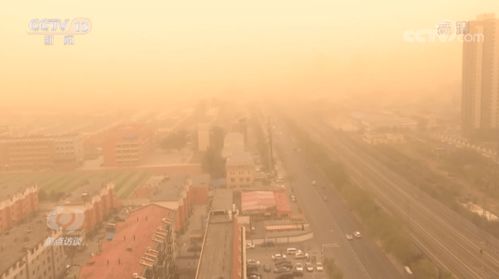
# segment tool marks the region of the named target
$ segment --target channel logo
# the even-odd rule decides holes
[[[80,230],[83,226],[84,222],[84,213],[83,209],[71,207],[58,206],[51,211],[47,216],[47,226],[51,229],[55,230],[70,231],[76,231]]]

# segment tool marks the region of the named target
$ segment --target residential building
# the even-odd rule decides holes
[[[62,134],[60,135],[41,135],[19,136],[5,136],[0,139],[0,170],[27,170],[48,169],[57,167],[72,166],[79,165],[83,160],[83,143],[80,135],[76,134]]]
[[[226,160],[226,184],[228,188],[244,188],[252,186],[255,178],[256,172],[252,157],[248,152],[241,152],[230,155]]]
[[[114,127],[107,132],[103,145],[103,157],[105,166],[134,166],[140,163],[151,149],[152,143],[152,131],[147,127],[136,124],[132,124],[128,125],[122,125]]]
[[[0,234],[0,279],[55,279],[62,278],[65,271],[66,263],[66,256],[63,245],[55,245],[52,240],[61,237],[61,232],[53,231],[48,229],[45,215],[40,214],[29,221],[22,224],[11,229],[8,234]]]
[[[89,233],[95,230],[112,212],[117,205],[117,201],[114,192],[114,184],[110,183],[103,183],[100,181],[94,181],[88,180],[75,191],[65,198],[63,202],[53,210],[52,214],[56,215],[55,219],[68,220],[74,220],[70,227],[71,233],[84,237]]]
[[[14,184],[4,184],[0,186],[0,233],[10,229],[29,217],[35,214],[38,208],[38,194],[39,188],[36,186],[31,186],[23,189],[21,188]]]
[[[151,204],[131,211],[125,221],[115,225],[115,233],[112,239],[101,244],[101,252],[92,257],[87,264],[80,269],[80,279],[123,279],[127,278],[148,279],[165,279],[174,278],[175,270],[175,244],[174,221],[175,216],[174,212],[168,209],[154,204]]]
[[[483,138],[497,137],[499,122],[499,22],[492,13],[478,16],[476,20],[473,20],[468,23],[466,36],[470,39],[464,39],[463,50],[462,83],[462,100],[461,104],[462,114],[462,128],[465,136]]]
[[[208,200],[208,194],[210,183],[210,176],[206,174],[200,175],[173,175],[153,176],[143,185],[136,190],[131,200],[135,199],[140,203],[144,203],[144,199],[151,202],[176,211],[176,221],[175,228],[177,232],[184,229],[192,210],[193,206],[207,204]]]

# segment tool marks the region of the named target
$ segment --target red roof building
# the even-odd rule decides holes
[[[80,269],[80,279],[99,279],[104,278],[108,279],[143,278],[172,278],[174,267],[174,240],[173,225],[175,222],[175,212],[161,206],[150,204],[131,212],[125,221],[115,225],[115,233],[112,240],[102,243],[101,248],[101,252],[90,259],[87,264]]]

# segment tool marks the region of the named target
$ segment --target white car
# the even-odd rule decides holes
[[[247,249],[250,249],[255,248],[255,244],[251,241],[247,241],[247,246],[246,244]]]
[[[258,260],[252,259],[248,259],[247,262],[247,264],[252,265],[258,265],[256,266],[260,265],[260,261]]]
[[[304,251],[298,250],[295,254],[295,259],[307,259],[309,258],[309,254],[307,253],[302,252]]]
[[[295,266],[296,271],[304,272],[302,271],[304,271],[304,267],[302,263],[296,263]]]
[[[356,231],[356,233],[355,231],[353,235],[357,238],[361,238],[362,237],[360,232],[358,231]]]
[[[313,272],[314,270],[314,265],[313,267],[312,263],[306,263],[306,270],[309,272]]]
[[[353,235],[350,234],[346,234],[346,239],[349,240],[353,240]]]
[[[321,271],[325,270],[323,268],[323,266],[321,262],[317,262],[316,265],[316,270],[321,272]]]
[[[289,255],[295,255],[297,253],[298,249],[294,248],[287,248],[286,253]]]

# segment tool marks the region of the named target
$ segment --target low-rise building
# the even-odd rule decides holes
[[[83,144],[81,136],[77,134],[62,134],[60,135],[40,135],[18,136],[5,136],[0,139],[0,170],[21,170],[48,169],[57,167],[74,166],[79,165],[83,160]]]
[[[248,152],[241,152],[230,155],[226,160],[226,184],[228,188],[244,188],[252,186],[254,182],[256,173],[254,164],[253,160],[251,156]]]
[[[80,186],[77,190],[71,193],[69,197],[65,198],[62,203],[53,210],[54,220],[62,220],[60,224],[54,224],[54,226],[59,226],[64,230],[69,230],[83,237],[88,233],[93,231],[111,214],[117,203],[113,190],[115,185],[111,183],[103,183],[100,181],[87,181],[85,185]]]
[[[132,211],[124,222],[115,224],[115,233],[112,240],[102,243],[101,252],[89,259],[88,263],[80,269],[80,279],[102,279],[100,278],[113,279],[138,278],[145,279],[166,279],[173,278],[175,273],[175,243],[174,222],[175,216],[174,212],[168,209],[154,204],[151,204]]]
[[[177,215],[175,227],[177,231],[182,230],[185,226],[192,211],[192,206],[207,204],[210,181],[210,176],[205,174],[200,175],[187,175],[153,176],[143,185],[138,188],[135,192],[132,199],[136,199],[140,202],[145,199],[153,203],[157,204],[175,211]]]

